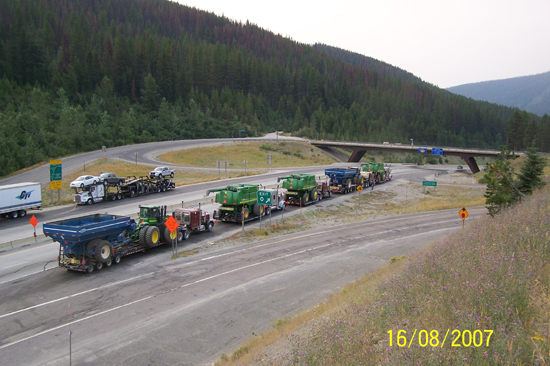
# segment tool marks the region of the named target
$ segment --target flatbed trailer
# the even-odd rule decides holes
[[[130,235],[136,227],[135,221],[129,217],[104,214],[94,214],[80,217],[57,221],[43,224],[43,230],[44,234],[60,244],[59,250],[58,265],[71,270],[91,273],[96,269],[100,270],[105,266],[109,266],[113,263],[119,263],[122,257],[138,252],[145,251],[147,247],[130,239]]]

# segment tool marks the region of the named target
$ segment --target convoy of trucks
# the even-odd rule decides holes
[[[40,183],[18,183],[8,185],[0,186],[0,214],[13,219],[26,216],[27,210],[34,209],[40,209],[42,205],[41,187]]]
[[[119,263],[122,257],[167,243],[181,242],[188,239],[191,233],[212,231],[216,220],[243,223],[270,213],[275,210],[283,210],[290,204],[305,206],[331,196],[333,192],[345,193],[392,179],[391,171],[381,163],[367,163],[358,168],[337,168],[325,170],[325,176],[317,178],[311,174],[295,174],[279,177],[278,182],[283,181],[282,188],[267,188],[254,184],[236,184],[209,190],[205,194],[216,193],[215,202],[221,204],[211,217],[209,213],[199,208],[180,208],[168,214],[167,206],[149,205],[140,205],[137,221],[130,217],[105,214],[97,214],[46,223],[42,226],[44,234],[60,244],[58,262],[59,266],[72,270],[90,272]],[[75,203],[88,204],[109,200],[114,200],[157,192],[162,192],[175,187],[171,171],[162,170],[163,174],[138,177],[132,176],[121,178],[112,173],[103,173],[102,182],[76,188]],[[39,209],[42,204],[40,183],[23,183],[0,186],[0,213],[12,218],[26,216],[26,209]],[[165,221],[171,217],[178,223],[177,228],[171,231]],[[263,194],[265,205],[258,202],[258,191]]]

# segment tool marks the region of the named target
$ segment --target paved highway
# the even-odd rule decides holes
[[[89,275],[56,269],[1,284],[0,321],[2,332],[0,351],[3,365],[66,365],[69,361],[69,328],[72,335],[72,363],[82,365],[151,365],[197,365],[211,363],[223,353],[229,353],[252,336],[268,329],[276,319],[290,316],[313,305],[351,281],[388,262],[390,257],[410,254],[433,240],[462,227],[462,223],[455,210],[383,218],[307,231],[254,243],[209,248],[189,257],[169,260],[170,248],[161,246],[148,252],[124,258],[121,264]],[[470,220],[485,214],[485,209],[470,209]],[[329,199],[317,205],[331,204]]]

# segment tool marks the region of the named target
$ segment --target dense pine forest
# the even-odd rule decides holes
[[[522,132],[521,144],[530,142],[529,134],[543,137],[542,128],[550,124],[546,115],[543,124],[532,116],[509,108],[471,100],[434,87],[407,72],[370,58],[324,45],[305,45],[267,31],[254,24],[245,24],[165,0],[0,0],[0,176],[45,160],[75,153],[126,144],[176,139],[238,136],[241,129],[251,136],[279,129],[304,137],[339,140],[408,142],[411,137],[418,144],[495,148],[508,142],[507,133],[513,120]],[[548,152],[550,135],[546,142],[537,142]]]

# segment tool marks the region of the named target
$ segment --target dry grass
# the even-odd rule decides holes
[[[325,165],[334,163],[335,160],[320,150],[306,143],[300,142],[251,142],[222,145],[218,146],[195,148],[169,152],[161,155],[158,159],[180,165],[207,167],[217,168],[217,161],[228,161],[228,168],[235,169],[245,169],[245,165],[243,161],[247,160],[246,169],[267,169],[267,163],[266,155],[272,155],[273,159],[271,167],[274,168]]]

